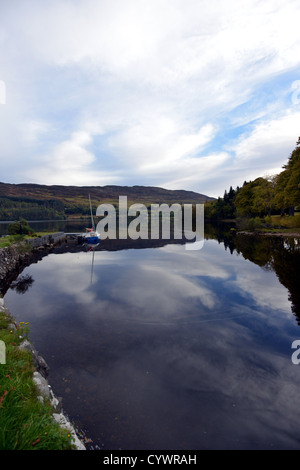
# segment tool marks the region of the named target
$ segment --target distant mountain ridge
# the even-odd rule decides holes
[[[170,190],[158,187],[146,186],[119,186],[115,185],[97,186],[75,186],[53,185],[43,185],[30,183],[14,184],[0,182],[0,196],[25,197],[39,198],[43,199],[52,198],[66,199],[73,198],[78,198],[87,199],[90,193],[92,199],[97,199],[102,200],[115,199],[122,195],[128,196],[128,200],[136,200],[136,202],[141,202],[153,199],[153,203],[164,202],[185,202],[202,203],[216,199],[193,191],[179,190]]]
[[[0,220],[14,220],[20,217],[35,220],[41,218],[50,219],[67,218],[85,216],[89,215],[89,204],[88,199],[90,194],[94,210],[100,204],[105,203],[118,204],[118,200],[119,196],[127,196],[129,206],[133,203],[140,203],[148,206],[153,203],[162,204],[162,203],[171,204],[175,203],[186,204],[202,204],[216,199],[215,198],[192,191],[180,190],[170,190],[159,187],[147,186],[120,186],[116,185],[96,186],[75,186],[53,185],[43,185],[31,183],[26,183],[16,184],[0,182]]]

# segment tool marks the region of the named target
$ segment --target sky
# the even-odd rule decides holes
[[[90,185],[142,185],[194,191],[214,197],[223,196],[224,191],[261,176],[266,177],[279,173],[293,150],[300,135],[300,0],[226,0],[53,0],[46,2],[39,0],[0,0],[0,181],[8,183],[29,183],[85,186]]]

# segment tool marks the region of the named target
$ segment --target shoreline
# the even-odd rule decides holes
[[[273,236],[277,237],[281,237],[286,238],[284,237],[300,238],[300,232],[271,232],[253,231],[249,231],[243,230],[245,231],[240,230],[242,231],[236,231],[235,234],[238,235],[258,236],[269,236],[269,237]]]
[[[10,283],[16,279],[16,278],[24,268],[32,263],[35,263],[39,261],[50,252],[53,247],[58,245],[65,241],[66,237],[63,232],[57,232],[51,234],[33,238],[14,243],[9,246],[1,247],[0,250],[0,282],[2,285],[0,291],[0,295],[4,295],[6,286],[7,288]]]
[[[6,282],[7,288],[15,278],[22,272],[24,268],[32,263],[37,263],[50,253],[55,246],[62,245],[62,250],[67,240],[66,234],[62,232],[58,232],[25,241],[30,243],[31,248],[26,251],[18,249],[17,245],[6,247],[0,249],[0,283]],[[20,347],[31,353],[35,366],[35,371],[33,375],[33,380],[38,390],[38,396],[40,400],[49,399],[53,405],[53,417],[62,427],[69,430],[74,440],[75,450],[87,450],[83,442],[90,442],[86,437],[80,438],[81,431],[76,431],[74,427],[62,410],[61,399],[54,396],[47,379],[48,375],[48,367],[45,360],[41,357],[32,344],[25,339]],[[232,232],[233,237],[240,236],[290,238],[300,238],[300,232],[283,231],[277,232],[245,231],[239,231],[234,229]],[[8,311],[5,306],[3,296],[6,294],[0,291],[0,312]],[[73,240],[69,240],[73,246],[78,244]],[[9,315],[14,319],[13,313],[9,312]],[[24,242],[18,245],[24,244]]]
[[[6,287],[22,272],[24,268],[32,263],[40,261],[43,257],[48,255],[54,245],[61,244],[65,239],[65,235],[60,232],[32,239],[28,241],[32,248],[26,251],[19,248],[25,244],[14,245],[0,249],[0,282],[4,284],[4,293],[0,291],[0,313],[7,315],[11,318],[11,322],[10,327],[16,332],[17,326],[13,313],[8,310],[5,305],[4,298]],[[34,367],[32,379],[37,389],[37,399],[42,402],[48,399],[53,409],[52,417],[62,429],[69,430],[75,450],[87,450],[74,427],[63,411],[62,404],[62,399],[55,396],[48,381],[49,368],[44,358],[40,355],[31,342],[24,338],[24,339],[18,347],[21,351],[26,351],[31,355]]]
[[[83,442],[79,437],[79,434],[63,410],[62,399],[55,396],[48,381],[49,368],[44,358],[38,352],[30,341],[24,337],[19,336],[22,340],[19,345],[14,346],[16,349],[27,352],[31,357],[34,371],[33,372],[32,379],[37,391],[37,395],[36,399],[43,404],[45,401],[49,401],[52,411],[52,418],[63,430],[67,430],[69,432],[74,450],[87,450]],[[9,327],[11,331],[17,332],[18,326],[12,313],[6,308],[4,300],[1,296],[0,299],[0,314],[10,318],[10,322]]]

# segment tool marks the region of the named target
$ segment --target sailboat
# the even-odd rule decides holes
[[[92,246],[96,245],[100,243],[100,234],[96,231],[93,217],[92,210],[90,195],[89,193],[89,198],[90,208],[91,218],[92,228],[87,228],[86,231],[87,231],[84,237],[85,239],[85,243]]]

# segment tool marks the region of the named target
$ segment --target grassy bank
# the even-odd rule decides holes
[[[274,215],[261,218],[257,217],[248,219],[245,218],[237,219],[236,220],[237,229],[251,232],[270,233],[284,233],[288,234],[291,233],[300,234],[300,214],[296,214],[295,216],[284,216]]]
[[[300,231],[300,213],[298,213],[294,216],[284,216],[274,215],[270,217],[270,222],[272,226],[279,227],[291,230],[295,229],[299,229]]]
[[[28,325],[24,324],[16,325],[13,319],[7,311],[0,311],[0,339],[2,348],[6,351],[6,358],[0,362],[0,450],[72,450],[72,443],[70,433],[62,428],[53,419],[53,409],[50,403],[45,400],[43,404],[38,398],[37,388],[33,380],[34,365],[31,353],[17,348],[27,335]]]
[[[1,237],[0,240],[0,248],[3,248],[11,246],[11,245],[20,244],[25,241],[25,235],[7,235],[9,236]]]
[[[54,232],[41,231],[39,232],[35,232],[31,234],[27,235],[24,234],[20,235],[19,234],[13,235],[7,235],[0,238],[0,248],[8,247],[12,245],[18,245],[21,247],[27,247],[29,251],[31,248],[29,244],[26,244],[26,240],[34,238],[41,237],[47,235],[52,235],[53,233]]]

